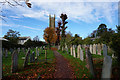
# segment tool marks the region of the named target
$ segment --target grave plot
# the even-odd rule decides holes
[[[11,58],[12,60],[12,53],[11,55],[9,51],[8,50],[8,55],[7,59],[4,55],[3,58],[3,79],[7,80],[7,79],[11,80],[16,79],[14,80],[19,79],[30,79],[35,78],[33,79],[44,78],[51,78],[53,77],[55,62],[55,58],[53,54],[53,51],[49,50],[47,50],[47,63],[45,63],[45,52],[46,51],[42,50],[42,55],[40,52],[38,57],[37,55],[38,59],[34,61],[36,62],[34,62],[30,63],[30,58],[28,58],[28,61],[27,66],[24,67],[24,64],[25,58],[22,58],[27,56],[21,51],[18,55],[18,57],[16,54],[13,60],[16,58],[18,58],[18,62],[17,60],[18,64],[16,69],[15,67],[15,71],[13,66],[12,69],[13,71],[14,69],[14,73],[11,73],[11,65],[13,64]],[[32,51],[33,53],[33,50],[30,49],[30,55],[31,53]],[[35,52],[36,49],[34,49],[34,51]],[[15,62],[14,60],[13,62]]]

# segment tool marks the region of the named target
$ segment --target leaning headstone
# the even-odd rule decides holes
[[[99,43],[97,47],[98,48],[97,51],[98,55],[101,55],[101,45]]]
[[[73,44],[73,56],[76,57],[75,48]]]
[[[80,60],[83,61],[84,60],[84,56],[83,51],[84,50],[80,49]]]
[[[5,53],[5,58],[9,57],[8,56],[8,50],[6,48]]]
[[[77,47],[77,58],[80,58],[80,50],[81,48],[79,44]]]
[[[34,62],[33,61],[33,57],[32,56],[34,55],[30,54],[30,63]]]
[[[91,43],[90,48],[91,55],[93,52],[93,45]]]
[[[90,72],[94,78],[95,76],[94,68],[92,56],[90,52],[88,47],[85,48],[86,56],[86,61],[87,65],[86,66],[90,71]]]
[[[23,65],[25,68],[28,64],[28,61],[30,53],[30,48],[29,48],[25,56],[25,60]]]
[[[71,45],[70,52],[71,50],[71,55],[73,55],[73,47]]]
[[[103,46],[103,56],[107,56],[107,47],[105,43]]]
[[[96,44],[93,44],[93,54],[96,54]]]
[[[12,59],[11,72],[13,73],[17,71],[18,69],[18,55],[17,51],[14,51],[12,54]]]
[[[112,60],[111,56],[105,56],[104,59],[102,71],[102,78],[106,78],[110,79],[111,78],[111,74],[112,64]]]

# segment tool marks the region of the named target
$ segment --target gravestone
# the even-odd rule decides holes
[[[32,60],[34,63],[35,59],[35,52],[33,50],[32,55],[32,59],[34,60]]]
[[[36,47],[36,55],[35,59],[37,59],[38,53],[38,47]]]
[[[45,49],[45,62],[47,62],[47,49]]]
[[[83,51],[84,50],[80,49],[80,60],[83,61],[84,60],[84,56]]]
[[[73,49],[72,45],[70,49],[71,51],[71,55],[73,55]]]
[[[80,58],[80,50],[81,48],[79,44],[77,47],[77,58]]]
[[[110,79],[111,78],[111,74],[112,70],[111,72],[112,68],[112,60],[111,56],[105,56],[104,59],[102,71],[102,78],[106,78]]]
[[[8,50],[6,48],[5,53],[5,58],[9,57],[8,56]]]
[[[58,45],[58,50],[60,50],[60,45]]]
[[[14,51],[12,54],[12,59],[11,72],[13,73],[17,71],[18,69],[18,55],[17,51]]]
[[[2,48],[2,56],[4,56],[5,50],[6,49]]]
[[[30,63],[34,62],[33,61],[33,54],[30,54]]]
[[[103,56],[107,56],[107,47],[105,43],[103,46]]]
[[[93,54],[96,54],[96,44],[93,44]]]
[[[37,54],[39,57],[40,48],[38,48],[38,54]]]
[[[93,52],[93,45],[91,43],[90,48],[91,55]]]
[[[98,48],[97,51],[98,49],[97,54],[100,55],[101,55],[101,45],[99,43],[97,47]]]
[[[76,57],[75,48],[73,44],[73,56]]]
[[[22,51],[25,55],[26,54],[25,51],[24,47],[23,49],[22,47]]]
[[[90,72],[94,78],[95,76],[94,68],[92,56],[90,52],[88,47],[85,48],[86,57],[86,61],[87,65],[86,66],[90,71]]]
[[[20,48],[18,48],[17,52],[18,50],[18,55],[20,51]]]
[[[28,63],[30,52],[30,48],[28,48],[28,50],[25,56],[25,58],[23,66],[25,67],[29,64]]]

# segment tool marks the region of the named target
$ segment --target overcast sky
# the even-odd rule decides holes
[[[116,29],[116,25],[118,25],[118,0],[85,0],[75,0],[74,2],[71,0],[67,1],[59,0],[43,0],[45,1],[39,0],[30,0],[31,4],[32,4],[32,8],[28,8],[22,1],[24,7],[20,6],[14,7],[12,8],[7,5],[2,7],[3,15],[4,15],[7,17],[5,18],[7,22],[2,21],[2,25],[1,23],[0,26],[2,26],[2,35],[0,36],[4,36],[9,29],[12,29],[20,32],[21,36],[29,36],[32,38],[38,35],[40,39],[40,40],[44,40],[43,37],[44,29],[49,26],[49,14],[53,15],[54,13],[56,16],[56,25],[57,27],[57,22],[60,18],[60,14],[63,13],[67,14],[68,18],[67,20],[68,22],[66,31],[70,31],[73,35],[75,34],[79,34],[80,36],[84,38],[88,36],[91,33],[98,28],[98,26],[102,23],[106,24],[108,28]],[[1,0],[3,1],[5,0]]]

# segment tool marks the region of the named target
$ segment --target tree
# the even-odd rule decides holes
[[[37,36],[33,38],[33,41],[39,41],[39,37]]]
[[[60,45],[60,36],[61,28],[60,30],[61,25],[61,21],[58,21],[58,27],[56,27],[57,38],[56,43],[58,45]]]
[[[117,31],[119,34],[120,30],[120,26],[118,25],[119,26],[116,25]]]
[[[104,24],[100,24],[97,30],[97,36],[101,36],[103,33],[107,31],[107,26]]]
[[[6,35],[4,35],[4,38],[9,40],[10,42],[15,43],[17,44],[20,36],[20,33],[11,29],[10,28]]]
[[[1,9],[0,12],[0,13],[4,13],[3,12],[1,8],[4,6],[2,5],[7,5],[11,7],[22,6],[24,5],[19,1],[21,0],[2,0],[4,1],[0,1],[0,7],[1,5],[0,9]],[[30,4],[29,0],[24,0],[26,4],[30,9],[31,7],[31,2]],[[5,21],[7,20],[4,19],[6,16],[2,14],[0,14],[0,18]]]
[[[65,46],[65,30],[67,27],[68,26],[65,27],[65,25],[69,22],[65,21],[67,18],[68,18],[66,14],[61,14],[60,18],[62,19],[62,26],[60,26],[62,29],[61,40],[61,44],[60,42],[61,46],[60,48],[62,49],[62,46],[64,50]]]
[[[57,38],[57,36],[54,28],[52,27],[48,27],[44,30],[44,34],[43,37],[48,44],[49,44],[49,49],[51,46],[51,44],[55,43]]]
[[[88,37],[83,40],[84,44],[92,44],[92,41],[90,37]]]
[[[71,43],[75,45],[83,44],[82,43],[82,38],[78,36],[80,35],[76,34],[75,35],[72,40]]]

